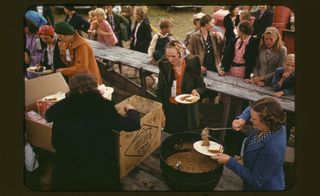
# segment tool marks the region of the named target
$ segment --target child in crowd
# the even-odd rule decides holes
[[[151,59],[151,63],[157,65],[160,59],[164,56],[165,52],[166,45],[172,40],[174,40],[174,38],[172,34],[171,33],[172,23],[168,20],[164,20],[166,19],[160,21],[159,25],[160,29],[160,32],[157,32],[153,37],[150,43],[150,45],[148,49],[148,54]],[[152,80],[152,84],[153,82],[152,88],[155,88],[157,84],[158,79],[155,75],[151,74],[147,77],[150,77]]]
[[[150,45],[148,49],[148,56],[152,58],[154,62],[158,62],[158,60],[160,60],[165,53],[165,48],[167,44],[168,43],[175,38],[173,36],[171,33],[172,23],[168,20],[161,20],[159,25],[160,29],[160,32],[157,32],[153,37],[151,41]]]
[[[107,21],[106,19],[106,15],[105,11],[101,8],[97,8],[94,13],[95,16],[97,20],[97,35],[98,41],[103,43],[107,45],[108,46],[115,46],[115,45],[118,41],[118,40],[113,31],[110,25]]]
[[[295,77],[294,73],[295,67],[295,55],[293,54],[289,54],[286,58],[286,60],[284,66],[282,67],[277,68],[277,69],[273,78],[272,83],[274,91],[276,91],[273,95],[273,96],[278,97],[280,97],[284,95],[290,95],[294,93],[294,89]]]

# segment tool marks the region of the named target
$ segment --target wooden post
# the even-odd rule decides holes
[[[145,96],[147,93],[147,81],[146,83],[147,72],[141,68],[139,70],[139,75],[141,83],[141,89]]]
[[[120,75],[121,74],[123,74],[122,71],[122,63],[121,62],[117,62]]]
[[[223,112],[222,125],[223,127],[227,127],[228,125],[229,116],[231,107],[231,100],[230,102],[231,98],[230,95],[224,94],[222,94],[223,96],[224,111]],[[222,143],[223,145],[225,141],[226,131],[227,130],[222,130],[224,131],[221,131],[220,140]]]

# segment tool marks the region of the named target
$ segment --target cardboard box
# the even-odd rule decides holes
[[[119,145],[118,153],[119,157],[120,177],[121,179],[125,176],[139,164],[148,156],[160,146],[162,131],[162,126],[164,121],[164,117],[162,109],[162,104],[158,102],[135,95],[119,103],[115,106],[118,112],[123,115],[125,114],[124,107],[127,103],[128,104],[132,105],[142,116],[140,120],[141,129],[133,132],[127,132],[123,131],[119,132],[115,132],[118,145]]]
[[[25,112],[32,111],[37,112],[37,108],[36,103],[37,100],[48,95],[54,94],[58,92],[62,92],[65,93],[69,91],[69,87],[63,77],[61,73],[55,73],[53,74],[47,75],[28,80],[25,81]],[[37,122],[31,120],[26,118],[25,121],[25,130],[27,134],[27,138],[29,143],[37,147],[48,150],[53,152],[55,151],[51,144],[51,127],[47,125]]]

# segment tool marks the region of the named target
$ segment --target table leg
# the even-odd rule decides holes
[[[119,70],[119,73],[122,74],[122,63],[121,62],[117,62]]]
[[[147,93],[147,81],[146,83],[147,72],[141,68],[139,70],[139,75],[141,83],[141,89],[146,96]]]
[[[227,127],[228,125],[229,116],[231,107],[231,103],[230,99],[231,99],[230,95],[225,94],[221,94],[223,95],[223,102],[224,106],[222,122],[222,127]],[[222,143],[223,145],[225,141],[226,131],[227,130],[222,130],[224,131],[221,131],[220,140]]]

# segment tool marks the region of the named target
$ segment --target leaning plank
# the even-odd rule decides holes
[[[169,188],[163,180],[159,179],[156,177],[151,175],[144,171],[139,169],[139,170],[136,169],[131,172],[124,178],[123,178],[121,182],[123,185],[122,189],[125,190],[131,190],[148,191],[152,191],[156,190],[159,191],[165,191],[170,190]]]

